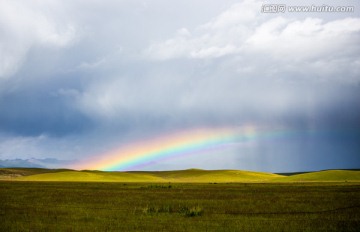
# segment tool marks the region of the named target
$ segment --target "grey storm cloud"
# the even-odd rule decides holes
[[[277,125],[305,130],[351,128],[359,128],[360,108],[360,27],[359,3],[355,1],[343,1],[341,5],[355,5],[354,13],[262,14],[261,9],[263,2],[254,0],[194,1],[169,2],[164,0],[154,1],[19,1],[0,2],[0,137],[0,158],[22,157],[51,158],[83,158],[139,138],[155,136],[182,128],[240,125],[248,123],[263,125]],[[284,160],[297,159],[302,151],[307,151],[309,156],[315,154],[317,149],[326,154],[326,144],[335,142],[334,138],[321,137],[315,137],[313,143],[324,144],[319,148],[312,148],[312,143],[289,141],[287,148],[266,144],[259,145],[257,150],[242,151],[247,155],[237,157],[234,150],[222,167],[276,170],[283,164],[270,163],[266,167],[256,162],[264,157],[260,153],[270,154],[268,160],[275,159],[271,154],[276,154]],[[332,151],[333,163],[337,160],[336,151],[351,150],[345,163],[359,164],[359,160],[354,158],[359,149],[356,145],[360,137],[350,137],[351,144],[339,143]],[[168,161],[153,167],[166,168],[184,167],[202,160],[193,156],[192,160],[178,164],[174,161]],[[339,1],[323,1],[315,4],[339,5]],[[206,167],[214,168],[220,160],[208,161]],[[313,161],[320,164],[320,156]],[[310,0],[300,4],[313,4]],[[60,147],[56,152],[52,147]]]

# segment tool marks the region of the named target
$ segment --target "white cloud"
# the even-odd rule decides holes
[[[6,78],[14,74],[19,68],[26,57],[29,50],[34,46],[57,47],[63,47],[68,45],[74,40],[76,32],[75,26],[70,22],[64,21],[63,8],[57,1],[22,1],[1,1],[0,6],[0,77]],[[58,11],[62,13],[57,14]]]
[[[243,45],[244,49],[250,50],[254,52],[266,53],[267,55],[277,59],[284,59],[288,62],[299,60],[320,59],[337,58],[351,54],[354,50],[359,51],[359,47],[354,43],[360,38],[360,18],[350,18],[340,19],[328,22],[322,20],[317,18],[307,18],[304,20],[293,20],[277,17],[260,25]]]
[[[263,112],[279,115],[295,111],[299,112],[306,111],[310,103],[304,102],[303,94],[314,90],[317,81],[346,77],[354,82],[359,78],[358,47],[354,39],[359,33],[359,18],[336,19],[331,21],[325,21],[318,18],[309,18],[299,19],[276,15],[266,16],[260,13],[261,1],[243,1],[232,6],[211,20],[192,29],[186,25],[175,31],[175,37],[153,44],[145,52],[149,58],[163,61],[154,63],[148,60],[137,60],[122,65],[119,57],[101,56],[91,59],[95,62],[84,62],[78,66],[78,70],[95,69],[103,65],[105,61],[115,67],[121,67],[117,70],[102,69],[97,78],[89,79],[81,91],[73,97],[79,109],[87,115],[98,120],[121,120],[124,116],[153,115],[160,117],[173,117],[180,121],[192,114],[199,118],[211,115],[215,117],[235,117],[241,115]],[[331,100],[330,91],[313,97],[329,96],[328,105]],[[144,38],[145,45],[149,38]]]
[[[100,66],[106,62],[106,59],[104,58],[100,58],[95,61],[93,62],[82,62],[77,68],[86,70],[90,69],[94,69]]]
[[[261,2],[248,0],[234,5],[227,10],[208,22],[195,28],[194,30],[184,29],[180,29],[173,38],[155,43],[151,44],[148,48],[145,53],[149,58],[157,60],[165,60],[177,58],[204,59],[218,58],[229,55],[239,55],[250,59],[256,56],[264,57],[268,57],[271,62],[280,67],[279,63],[286,61],[287,65],[295,64],[299,66],[298,62],[311,63],[315,60],[320,60],[331,63],[335,60],[341,59],[344,57],[359,58],[360,47],[357,41],[360,39],[360,18],[338,18],[327,21],[316,17],[296,18],[287,17],[280,15],[265,15],[258,12],[261,7]]]
[[[244,0],[243,2],[232,5],[231,7],[219,15],[209,22],[201,26],[201,28],[222,30],[226,28],[230,29],[234,27],[238,26],[242,24],[251,24],[259,18],[259,10],[262,2],[251,0]]]
[[[175,37],[162,42],[152,44],[146,51],[146,55],[152,58],[162,60],[181,57],[194,58],[214,58],[239,52],[241,44],[250,32],[252,25],[254,25],[258,19],[257,17],[261,4],[257,1],[247,0],[241,3],[235,4],[227,10],[205,24],[198,26],[192,34],[187,28],[183,28],[177,31]]]

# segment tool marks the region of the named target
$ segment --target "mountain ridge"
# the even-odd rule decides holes
[[[57,168],[61,168],[75,162],[75,160],[61,160],[54,158],[45,158],[41,159],[37,158],[31,158],[27,159],[0,159],[0,168],[50,168],[48,169]]]

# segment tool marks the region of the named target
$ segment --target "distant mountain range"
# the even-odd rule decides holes
[[[60,160],[53,158],[47,158],[41,159],[31,158],[29,159],[12,159],[0,160],[0,167],[15,167],[36,168],[61,168],[65,167],[74,162],[76,161],[74,160]]]

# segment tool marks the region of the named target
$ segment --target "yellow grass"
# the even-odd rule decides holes
[[[331,170],[286,176],[271,173],[236,170],[209,170],[193,169],[173,171],[145,171],[123,172],[114,172],[92,171],[87,170],[82,171],[59,169],[55,170],[47,169],[18,169],[0,169],[0,180],[37,181],[47,181],[102,182],[169,182],[204,183],[254,182],[307,182],[312,181],[316,182],[331,181],[360,181],[360,171],[336,170]]]

